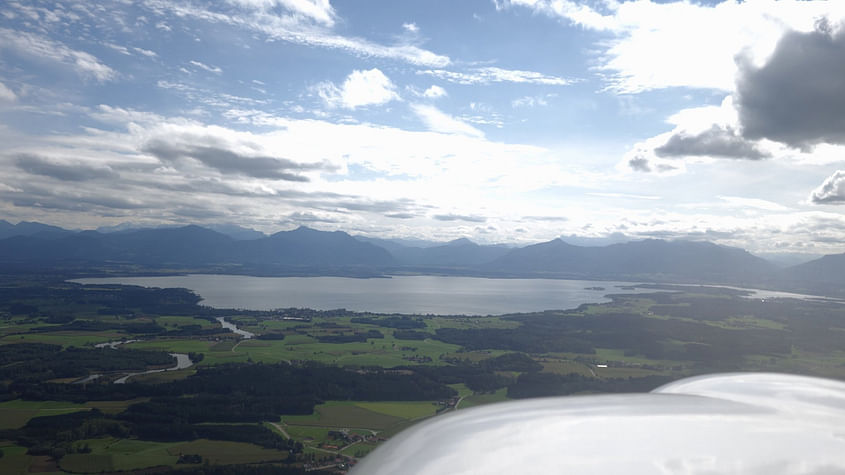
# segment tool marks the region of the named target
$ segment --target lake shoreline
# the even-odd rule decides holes
[[[393,276],[389,279],[362,279],[342,277],[260,277],[222,274],[188,274],[183,276],[117,277],[102,279],[74,279],[76,283],[135,285],[149,287],[189,289],[202,298],[201,304],[217,309],[236,309],[256,311],[270,311],[288,308],[305,308],[324,311],[342,309],[355,312],[384,314],[488,316],[574,309],[584,304],[598,304],[610,302],[613,295],[688,289],[701,284],[662,284],[635,282],[552,279],[503,279],[444,276]],[[741,292],[752,298],[790,298],[817,299],[825,297],[737,287],[708,285],[728,291]]]

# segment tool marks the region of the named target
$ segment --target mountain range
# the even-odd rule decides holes
[[[21,222],[16,225],[0,220],[0,269],[21,271],[30,268],[55,268],[78,270],[106,269],[137,272],[221,272],[263,275],[340,275],[371,276],[395,273],[443,274],[494,277],[532,277],[727,284],[822,292],[826,295],[845,294],[845,254],[827,256],[799,265],[783,269],[744,250],[700,241],[671,241],[650,239],[597,246],[578,246],[559,239],[522,247],[480,245],[467,239],[459,239],[449,242],[401,241],[353,236],[341,231],[328,232],[302,227],[269,235],[238,227],[220,227],[225,233],[198,226],[143,229],[125,228],[102,231],[72,231],[39,223]]]

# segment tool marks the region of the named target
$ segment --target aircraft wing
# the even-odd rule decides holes
[[[699,475],[734,474],[845,474],[845,383],[803,376],[762,373],[736,373],[689,378],[665,385],[649,393],[560,397],[514,401],[458,411],[423,422],[399,434],[363,459],[350,473],[357,475],[536,474],[677,474]]]

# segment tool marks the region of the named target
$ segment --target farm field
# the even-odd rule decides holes
[[[0,299],[0,382],[8,393],[0,404],[0,473],[133,471],[153,467],[188,467],[204,465],[266,464],[295,467],[343,464],[365,456],[385,440],[416,423],[447,412],[528,397],[605,392],[640,392],[685,376],[720,371],[786,371],[845,379],[844,310],[829,303],[792,300],[751,301],[731,291],[667,292],[617,296],[610,303],[565,310],[494,317],[395,315],[300,309],[255,312],[218,310],[197,306],[190,292],[159,289],[89,288],[75,284],[33,284],[29,294],[43,296],[20,301]],[[112,383],[122,375],[172,366],[174,353],[189,355],[194,365],[186,369],[133,376],[126,385]],[[221,317],[256,336],[246,339],[222,327],[216,319]],[[143,310],[120,301],[135,292],[150,304]],[[101,342],[121,342],[113,348],[95,348]]]

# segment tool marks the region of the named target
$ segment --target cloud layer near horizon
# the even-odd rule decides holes
[[[844,252],[845,231],[844,204],[845,131],[845,7],[838,2],[773,0],[697,3],[677,1],[481,0],[353,7],[328,0],[139,1],[130,5],[35,1],[0,5],[0,217],[12,220],[37,220],[73,227],[139,223],[236,223],[270,232],[307,223],[373,235],[448,240],[465,236],[484,242],[535,242],[563,235],[698,238],[770,252]]]

